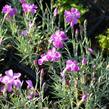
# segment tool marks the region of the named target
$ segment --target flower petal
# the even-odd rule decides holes
[[[20,77],[21,75],[21,73],[14,73],[13,78],[16,79]]]
[[[11,69],[6,71],[5,70],[5,74],[10,77],[13,77],[13,70]]]
[[[26,80],[27,86],[27,88],[33,88],[33,84],[31,80]]]
[[[10,83],[11,84],[7,84],[7,90],[8,92],[12,92],[12,84]]]
[[[6,76],[2,76],[4,77],[1,77],[1,81],[0,82],[4,83],[2,84],[6,84],[10,81],[10,77]]]
[[[21,87],[23,83],[24,82],[22,82],[18,79],[13,81],[13,87],[14,85],[17,89],[21,88]]]

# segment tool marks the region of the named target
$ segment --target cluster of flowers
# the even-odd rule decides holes
[[[49,51],[45,54],[42,54],[40,59],[38,60],[38,64],[41,65],[45,62],[49,61],[54,62],[55,62],[59,61],[61,57],[61,53],[56,50],[56,48],[62,48],[63,46],[63,41],[67,40],[68,38],[64,31],[61,31],[59,30],[54,33],[56,34],[52,34],[50,38],[50,43],[53,42],[53,46],[54,46],[52,49],[48,50]]]
[[[50,39],[50,43],[52,43],[54,47],[45,54],[41,55],[41,57],[38,61],[38,64],[41,65],[45,62],[49,61],[54,62],[59,61],[61,57],[61,55],[57,50],[56,52],[56,48],[59,49],[59,48],[63,48],[64,46],[64,41],[68,40],[68,38],[64,31],[61,31],[59,30],[57,31],[53,34],[51,35]],[[77,9],[73,8],[70,9],[72,10],[66,11],[65,10],[65,14],[64,12],[66,22],[70,24],[71,27],[75,26],[73,25],[78,23],[78,21],[79,17],[80,19],[80,13]],[[77,62],[76,61],[68,60],[66,63],[66,68],[64,68],[68,71],[79,71],[80,69]],[[57,7],[54,11],[54,15],[55,17],[58,13]],[[85,59],[84,60],[85,62]]]
[[[63,48],[64,46],[64,41],[68,40],[68,38],[64,31],[61,31],[59,30],[57,31],[53,34],[52,34],[50,38],[50,42],[52,43],[54,47],[52,49],[48,50],[48,52],[44,54],[42,54],[40,59],[38,60],[38,64],[41,65],[45,62],[49,61],[51,62],[55,62],[59,61],[61,57],[61,53],[56,50],[56,49]],[[78,23],[78,19],[80,18],[80,13],[76,8],[72,8],[69,10],[65,10],[64,14],[66,23],[70,24],[71,28],[72,27],[76,24]],[[20,0],[20,2],[22,5],[22,6],[24,13],[34,13],[32,14],[36,13],[37,7],[36,5],[27,3],[26,0]],[[68,71],[72,71],[76,72],[74,71],[78,72],[80,69],[77,62],[74,60],[75,61],[71,60],[67,60],[69,61],[66,61],[66,68],[64,68]],[[2,10],[2,13],[4,13],[12,17],[13,16],[16,14],[17,10],[17,9],[10,7],[12,6],[6,5],[5,5]],[[57,7],[54,11],[54,15],[55,17],[58,13],[58,11]],[[87,62],[88,61],[84,58],[83,57],[82,64],[86,64]],[[25,31],[26,33],[28,32],[26,31]],[[90,51],[92,52],[91,49]],[[24,34],[23,32],[22,34]]]
[[[22,8],[24,13],[30,13],[35,14],[37,10],[37,6],[33,4],[26,3],[26,1],[24,0],[20,0],[21,5],[22,3]],[[5,5],[2,10],[2,13],[6,14],[8,17],[11,17],[15,16],[16,12],[17,14],[17,9],[15,8],[13,8],[9,5]]]
[[[68,38],[64,31],[57,30],[54,34],[51,35],[50,39],[50,43],[54,44],[53,45],[53,48],[49,49],[47,52],[47,53],[42,54],[40,59],[38,59],[38,64],[41,65],[45,62],[51,61],[49,62],[55,62],[59,61],[61,57],[61,53],[56,50],[64,47],[64,41],[68,40]],[[13,90],[13,88],[18,89],[22,87],[23,81],[20,80],[21,73],[13,73],[13,71],[11,70],[9,70],[5,72],[5,75],[0,77],[0,81],[3,85],[0,87],[0,91],[4,93],[4,92],[9,91],[7,92],[12,92]],[[69,9],[71,10],[65,10],[64,14],[66,23],[70,24],[71,27],[78,23],[78,19],[80,18],[80,13],[77,9],[73,8]],[[67,60],[66,63],[66,65],[62,73],[61,72],[61,76],[65,79],[65,72],[79,72],[80,70],[80,68],[77,61],[75,60]],[[26,0],[20,0],[24,14],[29,13],[35,14],[37,10],[37,6],[36,5],[27,3]],[[3,12],[6,16],[13,17],[17,13],[17,9],[15,8],[13,8],[9,5],[5,5],[2,10],[2,14]],[[27,89],[30,89],[28,96],[29,99],[33,98],[34,96],[38,96],[38,94],[34,88],[31,80],[28,80],[26,81],[27,85]],[[82,60],[82,65],[86,65],[87,64],[87,60],[84,56]],[[87,95],[85,93],[82,97],[82,101],[85,101],[87,99]],[[58,15],[58,10],[57,7],[54,11],[54,16]],[[28,31],[26,30],[22,32],[22,35],[26,36]],[[89,47],[88,51],[93,54],[93,50],[90,48]]]
[[[45,54],[42,54],[40,59],[38,60],[38,64],[41,65],[45,62],[49,61],[54,62],[59,61],[61,57],[61,52],[60,54],[57,50],[56,52],[56,49],[63,48],[64,46],[64,41],[68,40],[68,38],[64,31],[57,30],[54,34],[51,35],[50,39],[50,43],[52,43],[54,47],[52,49],[48,50],[49,51]],[[65,10],[64,14],[65,18],[65,21],[72,27],[76,24],[78,23],[78,19],[80,18],[80,13],[76,8],[72,8],[69,10]],[[64,70],[64,71],[73,72],[71,71],[75,72],[78,72],[80,70],[80,66],[79,68],[77,61],[73,60],[67,60],[66,62],[66,66]],[[87,60],[84,56],[82,60],[82,65],[86,65],[87,64]],[[56,7],[54,11],[54,15],[55,17],[58,13],[58,9]],[[92,54],[93,54],[93,50],[90,48],[88,48],[88,51]]]
[[[20,89],[22,87],[23,83],[24,82],[20,80],[21,73],[13,73],[13,70],[12,69],[5,71],[5,75],[4,76],[0,76],[0,83],[4,84],[2,86],[1,84],[0,91],[4,93],[7,92],[12,92],[14,88],[15,89],[17,90]],[[31,91],[32,92],[28,94],[28,98],[30,99],[37,94],[35,91],[31,80],[26,80],[27,85],[27,89],[30,89]]]
[[[57,50],[56,52],[56,48],[53,47],[52,49],[48,50],[49,51],[45,54],[42,54],[40,59],[38,60],[38,64],[41,65],[45,62],[49,61],[54,62],[55,62],[59,61],[61,57],[61,52],[60,54]]]

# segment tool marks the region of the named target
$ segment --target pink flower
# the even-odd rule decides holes
[[[30,13],[35,14],[37,10],[37,6],[33,4],[23,3],[22,6],[24,13]]]
[[[54,10],[54,14],[53,12],[54,16],[56,16],[58,15],[58,9],[56,7]]]
[[[49,61],[52,62],[56,62],[60,60],[61,56],[61,54],[57,51],[55,50],[57,49],[53,47],[52,49],[48,50],[49,51],[45,54],[41,55],[41,58],[38,60],[38,64],[41,65],[45,62]]]
[[[80,18],[80,12],[75,8],[71,8],[71,10],[67,11],[65,10],[64,14],[66,22],[70,24],[71,28],[72,27],[76,24],[78,23],[78,19]]]
[[[67,60],[66,65],[66,69],[67,71],[71,71],[78,72],[80,69],[77,62],[76,61],[68,60]]]
[[[0,82],[4,84],[5,86],[2,88],[8,91],[9,92],[11,92],[13,87],[17,88],[18,90],[22,85],[22,83],[19,78],[21,75],[20,73],[12,73],[14,72],[10,69],[11,70],[7,70],[5,73],[6,75],[2,77],[1,76]]]
[[[11,6],[7,5],[5,5],[2,10],[2,14],[3,13],[7,14],[11,12],[12,10]]]
[[[6,14],[10,17],[12,17],[17,13],[17,9],[15,8],[10,7],[12,6],[6,5],[5,5],[2,10],[2,13]]]
[[[52,44],[57,48],[62,48],[63,46],[63,41],[67,40],[68,38],[64,31],[61,31],[59,30],[54,33],[56,34],[52,34],[50,38],[50,41],[54,43]]]
[[[38,64],[41,65],[45,62],[47,62],[48,61],[46,55],[47,54],[42,54],[40,59],[38,59]]]

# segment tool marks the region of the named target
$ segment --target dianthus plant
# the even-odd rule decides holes
[[[26,77],[20,73],[16,73],[11,69],[5,71],[5,74],[1,75],[0,80],[1,84],[0,91],[3,95],[5,94],[10,95],[9,97],[11,104],[9,104],[9,109],[10,107],[19,108],[25,108],[34,109],[38,108],[41,109],[45,108],[70,109],[89,109],[102,108],[108,104],[109,96],[109,76],[107,62],[102,59],[102,54],[96,52],[91,46],[90,42],[87,37],[86,24],[86,20],[83,25],[83,29],[81,31],[81,18],[80,10],[73,7],[68,10],[66,9],[62,15],[59,12],[57,6],[54,10],[53,7],[44,9],[43,4],[38,1],[37,5],[32,3],[27,0],[14,1],[12,6],[8,4],[3,7],[2,12],[3,19],[0,22],[0,51],[3,55],[0,54],[0,62],[6,62],[6,68],[3,68],[3,70],[9,68],[10,66],[18,70],[24,71],[26,76],[32,78],[32,80],[26,78],[26,81],[21,79]],[[36,81],[36,87],[34,87],[32,81]],[[27,87],[23,91],[23,84],[25,87],[25,83]],[[103,99],[107,100],[107,104],[103,102]],[[64,24],[61,24],[64,18]],[[79,28],[74,28],[79,26]],[[17,6],[14,5],[17,4]]]

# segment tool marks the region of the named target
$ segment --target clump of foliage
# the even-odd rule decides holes
[[[107,51],[108,53],[109,47],[109,30],[108,28],[105,34],[100,34],[98,37],[98,41],[100,46],[103,51]]]
[[[72,0],[74,1],[70,0],[56,0],[58,1],[54,1],[54,7],[57,7],[58,8],[60,13],[62,13],[66,8],[67,10],[70,9],[72,7],[79,9],[82,15],[86,12],[88,11],[87,7],[83,6],[83,1],[79,0]]]

